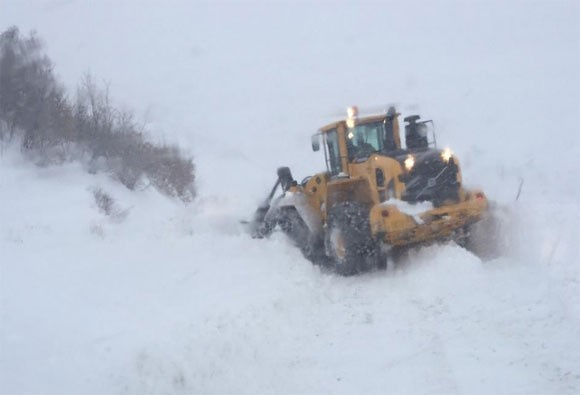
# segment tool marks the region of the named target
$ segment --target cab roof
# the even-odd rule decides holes
[[[358,124],[363,124],[373,122],[381,121],[385,119],[386,114],[379,114],[377,115],[373,115],[361,117],[357,117],[355,123]],[[347,121],[344,119],[324,126],[318,130],[322,133],[330,132],[329,131],[336,128],[341,124],[343,124]]]

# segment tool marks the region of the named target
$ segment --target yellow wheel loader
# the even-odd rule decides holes
[[[275,228],[284,231],[302,251],[306,257],[316,263],[325,262],[340,274],[349,275],[377,267],[386,267],[388,251],[432,241],[453,239],[464,245],[468,245],[471,226],[481,220],[488,209],[488,201],[482,190],[469,190],[463,187],[461,172],[458,160],[449,149],[437,149],[432,121],[420,121],[420,117],[415,115],[404,118],[405,148],[401,147],[398,114],[392,106],[385,114],[360,117],[356,107],[350,107],[346,118],[323,127],[312,137],[312,150],[324,152],[327,170],[306,178],[300,183],[294,180],[288,167],[278,168],[278,179],[266,201],[256,211],[251,227],[254,237],[267,237]],[[274,199],[279,187],[283,193]]]

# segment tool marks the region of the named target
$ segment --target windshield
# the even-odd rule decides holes
[[[383,120],[371,123],[359,124],[349,128],[348,127],[346,132],[349,160],[364,159],[374,152],[380,151],[384,148],[385,125]]]

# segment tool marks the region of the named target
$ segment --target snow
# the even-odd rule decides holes
[[[391,199],[384,201],[381,205],[389,206],[393,206],[403,213],[412,217],[418,223],[422,225],[423,221],[419,215],[433,209],[433,204],[430,202],[421,202],[412,204],[401,200],[395,199]]]
[[[189,207],[158,194],[153,188],[133,194],[104,175],[89,175],[77,164],[39,169],[22,158],[17,148],[1,145],[0,154],[0,394],[131,394],[460,393],[576,394],[580,392],[580,187],[577,180],[580,152],[576,118],[580,108],[580,5],[572,0],[549,3],[500,2],[366,3],[357,6],[339,3],[89,2],[39,0],[1,2],[0,30],[16,23],[24,32],[34,27],[45,40],[56,71],[71,90],[86,70],[111,84],[111,96],[143,117],[155,140],[175,141],[194,154],[197,166],[199,198]],[[413,250],[387,270],[344,279],[313,266],[280,233],[265,241],[249,238],[238,220],[248,218],[273,185],[276,167],[289,164],[297,180],[323,168],[323,157],[309,151],[311,133],[342,115],[347,105],[373,106],[394,101],[405,116],[418,111],[424,119],[435,119],[439,144],[451,147],[462,163],[463,179],[509,210],[512,244],[505,257],[485,262],[452,243]],[[108,218],[98,210],[92,194],[96,187],[111,195],[126,218]],[[521,197],[514,203],[520,180],[524,180]]]

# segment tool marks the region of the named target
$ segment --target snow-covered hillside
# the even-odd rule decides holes
[[[574,394],[580,392],[580,189],[578,182],[580,147],[576,118],[580,108],[580,7],[576,1],[540,4],[489,2],[370,3],[357,6],[329,3],[274,3],[102,2],[12,1],[0,2],[0,31],[14,24],[24,31],[35,28],[45,40],[57,72],[71,89],[85,71],[111,82],[111,95],[146,119],[155,139],[177,141],[196,156],[199,198],[192,206],[167,199],[151,188],[134,194],[103,175],[89,175],[76,165],[39,169],[23,159],[15,147],[0,146],[0,392],[4,394],[377,393],[503,393]],[[334,120],[348,104],[373,105],[396,101],[405,115],[415,111],[436,121],[439,142],[451,146],[461,159],[466,182],[479,186],[510,211],[511,246],[505,257],[484,263],[456,245],[431,246],[411,253],[390,270],[345,279],[314,268],[281,234],[269,240],[252,240],[238,222],[249,215],[273,182],[277,165],[291,165],[297,179],[323,167],[323,160],[309,150],[309,135],[320,125]],[[97,187],[114,197],[117,216],[102,215],[93,198]],[[514,202],[520,180],[524,180],[521,198]]]

